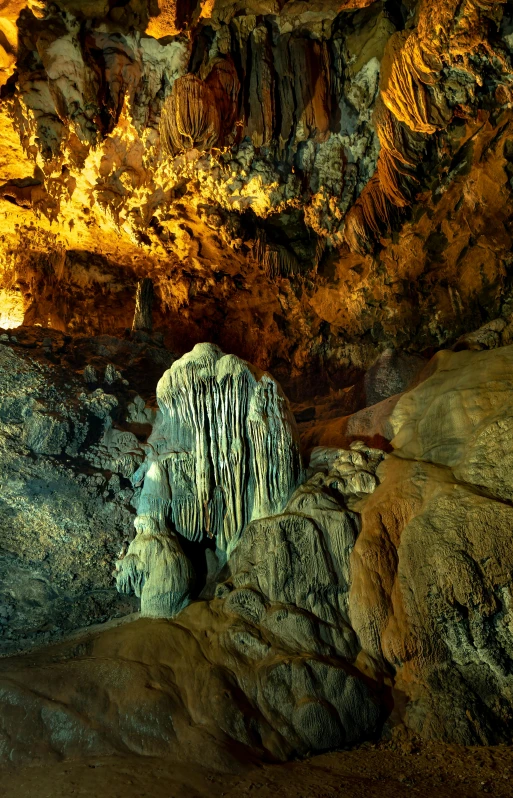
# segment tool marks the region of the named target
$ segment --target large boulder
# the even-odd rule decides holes
[[[489,351],[440,352],[430,363],[430,375],[416,388],[400,398],[389,421],[396,434],[392,441],[394,450],[377,469],[381,484],[372,495],[358,505],[363,526],[351,560],[350,619],[361,645],[380,670],[392,672],[398,716],[410,728],[424,737],[463,743],[495,743],[509,738],[513,707],[512,685],[513,661],[512,611],[513,526],[511,453],[513,449],[513,346]]]

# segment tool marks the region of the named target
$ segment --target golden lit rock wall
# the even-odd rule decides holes
[[[418,351],[450,342],[463,332],[503,312],[509,300],[510,229],[510,44],[513,25],[501,2],[348,3],[279,4],[131,2],[111,9],[103,2],[54,4],[9,4],[0,12],[18,35],[5,62],[0,117],[0,265],[5,301],[28,321],[77,333],[129,328],[135,282],[146,275],[153,279],[157,295],[156,320],[179,352],[208,337],[261,365],[299,375],[306,367],[332,375],[342,368],[364,366],[367,347],[410,346]]]

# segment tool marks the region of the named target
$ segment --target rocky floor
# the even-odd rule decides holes
[[[57,798],[102,796],[108,798],[215,798],[239,798],[243,796],[274,798],[381,798],[411,796],[422,798],[469,798],[487,793],[499,798],[512,797],[513,747],[466,747],[426,744],[419,748],[409,743],[402,746],[386,743],[376,746],[365,746],[353,751],[336,752],[286,764],[248,767],[237,774],[210,773],[164,759],[119,756],[69,761],[50,765],[33,765],[18,769],[0,771],[3,798]]]

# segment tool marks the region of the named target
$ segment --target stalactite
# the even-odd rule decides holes
[[[412,187],[418,183],[415,173],[417,162],[415,147],[416,141],[412,141],[413,134],[399,121],[392,114],[382,103],[378,102],[375,114],[375,122],[381,147],[377,168],[377,173],[382,190],[393,205],[400,208],[411,204]]]
[[[205,79],[190,73],[175,80],[171,93],[167,99],[162,110],[160,128],[164,151],[171,155],[193,148],[207,150],[215,146],[222,146],[233,131],[237,118],[240,84],[234,64],[230,58],[217,57],[210,61],[201,74]]]
[[[137,284],[134,317],[132,327],[133,331],[140,331],[151,332],[153,326],[152,315],[152,311],[154,295],[153,283],[150,278],[145,278]]]
[[[290,277],[300,272],[299,264],[295,255],[286,248],[279,245],[271,246],[267,245],[264,253],[262,262],[267,275],[273,280],[279,277]]]
[[[254,146],[258,148],[268,146],[272,142],[275,111],[275,79],[269,33],[265,25],[258,25],[250,34],[250,51],[252,59],[249,76],[249,98],[255,98],[249,105],[249,112],[244,134],[250,137]]]
[[[497,11],[503,0],[494,3],[488,0],[466,0],[462,3],[450,0],[435,5],[429,0],[423,0],[419,9],[417,26],[414,30],[396,33],[388,41],[381,68],[380,99],[376,105],[375,122],[381,147],[376,173],[346,217],[344,235],[351,249],[361,253],[370,251],[376,238],[389,228],[394,209],[402,209],[410,205],[415,196],[418,181],[415,171],[422,158],[422,140],[447,126],[455,112],[449,108],[444,94],[442,77],[444,66],[454,66],[468,72],[478,84],[482,85],[482,77],[468,59],[481,51],[487,58],[496,57],[502,65],[506,66],[504,58],[499,51],[495,52],[486,40],[487,17]],[[435,99],[434,88],[437,83],[441,84]]]
[[[221,122],[220,111],[212,89],[204,81],[192,74],[188,74],[174,81],[171,93],[167,99],[162,110],[160,127],[163,150],[172,156],[181,151],[196,148],[204,150],[209,149],[217,144],[221,133]]]
[[[404,123],[397,120],[386,106],[378,100],[374,116],[381,147],[376,172],[364,189],[356,202],[346,215],[344,236],[351,249],[362,254],[371,251],[375,241],[385,232],[389,230],[391,223],[398,211],[411,205],[420,182],[415,174],[425,140],[422,135],[411,131]]]
[[[376,174],[367,185],[357,201],[346,216],[345,225],[345,238],[351,250],[364,254],[371,251],[375,241],[385,230],[389,229],[393,212],[393,208],[384,191],[378,174]]]
[[[301,273],[301,269],[298,260],[294,254],[287,247],[277,244],[269,244],[264,230],[259,230],[255,238],[255,242],[253,246],[253,256],[269,278],[274,281],[278,278],[288,278]]]
[[[417,32],[398,33],[390,39],[383,59],[381,91],[382,100],[397,120],[403,121],[411,130],[430,135],[438,129],[438,125],[433,122],[431,111],[431,104],[427,87],[435,84],[438,79],[442,65],[440,57],[433,46],[426,42],[420,41]]]
[[[215,103],[219,110],[221,127],[220,137],[222,145],[232,133],[237,119],[240,84],[235,67],[231,59],[218,57],[209,63],[209,70],[205,82],[212,92]]]

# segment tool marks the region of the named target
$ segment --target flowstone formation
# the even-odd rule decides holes
[[[302,475],[299,445],[294,419],[279,385],[267,374],[259,372],[237,357],[225,354],[213,344],[199,344],[191,352],[175,362],[158,383],[157,396],[160,413],[148,442],[149,456],[133,476],[134,483],[144,482],[138,504],[137,533],[126,555],[118,562],[118,589],[140,595],[142,615],[172,617],[185,605],[193,579],[192,569],[180,546],[179,537],[198,543],[206,537],[215,540],[218,570],[225,564],[246,526],[255,519],[277,514],[282,510]]]

